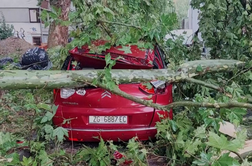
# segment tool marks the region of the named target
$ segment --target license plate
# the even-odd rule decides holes
[[[129,117],[125,116],[89,116],[89,123],[94,124],[127,124],[128,120],[127,118]]]

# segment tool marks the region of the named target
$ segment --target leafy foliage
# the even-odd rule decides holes
[[[89,44],[91,50],[95,52],[100,52],[113,45],[138,44],[140,47],[153,48],[153,44],[159,43],[163,43],[163,39],[166,34],[177,26],[177,17],[171,0],[160,0],[156,1],[144,0],[132,0],[128,1],[118,0],[109,0],[105,1],[103,0],[91,1],[73,0],[72,2],[75,9],[69,13],[69,20],[65,21],[58,20],[61,10],[53,7],[52,11],[48,13],[49,12],[44,11],[41,16],[42,20],[44,20],[46,25],[48,25],[54,21],[64,26],[71,26],[72,30],[69,36],[75,39],[67,45],[61,57],[65,58],[69,49],[77,46],[81,46],[85,44]],[[95,45],[91,44],[91,41],[97,40],[101,39],[109,41],[106,46],[97,48]],[[48,15],[50,19],[48,21]],[[124,50],[127,52],[130,50]]]
[[[2,19],[0,19],[0,40],[3,40],[14,35],[13,34],[14,29],[13,25],[10,25],[6,24],[4,15],[2,15]]]
[[[247,26],[249,24],[250,16],[248,9],[250,4],[247,4],[246,8],[243,7],[240,1],[211,1],[191,0],[193,7],[200,10],[200,25],[199,32],[201,32],[203,42],[198,39],[196,35],[194,38],[194,43],[189,47],[182,44],[182,39],[173,40],[171,39],[166,41],[166,48],[169,53],[170,68],[173,68],[182,62],[205,58],[200,55],[203,44],[210,50],[210,54],[207,58],[216,59],[238,59],[247,62],[246,66],[249,69],[231,71],[226,73],[213,73],[198,77],[195,79],[204,81],[205,85],[198,85],[193,82],[190,83],[186,82],[175,84],[174,99],[180,100],[185,98],[190,101],[216,103],[220,102],[224,103],[232,101],[248,101],[247,97],[251,98],[250,84],[251,66],[252,68],[249,42],[251,38],[249,34],[250,30]],[[244,146],[244,141],[248,138],[245,130],[240,130],[235,140],[227,136],[219,133],[219,124],[224,120],[229,121],[238,126],[242,123],[247,110],[242,108],[226,109],[214,109],[182,107],[174,110],[174,119],[161,122],[157,124],[158,134],[158,146],[165,145],[166,149],[158,149],[159,153],[165,153],[167,157],[173,165],[191,165],[192,163],[196,165],[240,165],[239,161],[230,157],[228,153],[223,153],[224,150],[235,152]],[[215,86],[221,87],[222,91],[217,88],[215,90],[207,86],[207,82]],[[199,72],[202,72],[202,67],[200,65],[195,69]]]
[[[104,141],[101,139],[98,147],[94,149],[87,147],[86,147],[81,151],[77,154],[76,159],[77,157],[77,161],[86,161],[92,166],[105,166],[110,165],[110,159],[112,155],[112,154],[109,153],[107,146],[106,146]]]
[[[162,0],[158,1],[142,1],[138,0],[134,1],[113,1],[115,0],[107,1],[90,1],[90,3],[77,0],[73,0],[73,4],[76,8],[76,10],[70,14],[70,21],[74,19],[77,27],[76,30],[72,32],[73,37],[81,40],[74,42],[74,45],[89,43],[90,45],[90,41],[102,38],[109,40],[111,44],[120,44],[124,45],[130,43],[137,43],[141,40],[149,41],[153,41],[154,38],[161,40],[166,33],[173,28],[176,21],[176,16],[173,11],[173,7],[171,1],[166,1]]]
[[[5,92],[4,97],[1,98],[1,105],[5,107],[1,107],[0,111],[1,119],[0,117],[1,122],[0,126],[4,132],[0,132],[0,155],[4,158],[3,163],[1,159],[1,164],[8,165],[20,165],[24,166],[39,165],[43,166],[52,165],[54,161],[50,159],[50,155],[47,151],[47,148],[51,141],[55,141],[55,146],[60,146],[59,143],[63,142],[65,136],[68,136],[67,130],[60,127],[56,128],[52,125],[52,119],[58,107],[47,103],[50,98],[51,94],[46,91],[43,93],[39,90],[35,92],[31,90],[20,90],[18,91],[13,91]],[[33,154],[28,157],[22,157],[22,162],[19,157],[26,153]],[[10,132],[5,131],[4,126],[6,125],[11,126],[6,130]],[[17,140],[24,142],[25,143],[19,144],[17,143]],[[13,123],[8,119],[12,119]],[[41,142],[42,138],[45,141]],[[16,133],[14,135],[10,133]]]
[[[240,0],[228,1],[216,1],[212,0],[207,2],[200,0],[193,0],[192,3],[193,6],[201,11],[200,16],[200,32],[202,33],[202,37],[205,42],[206,47],[211,47],[211,58],[225,58],[239,59],[245,61],[251,59],[250,52],[251,42],[250,44],[251,37],[250,35],[251,27],[247,26],[251,23],[251,14],[246,9],[252,8],[247,4],[245,10]]]
[[[101,52],[113,45],[137,44],[141,47],[151,47],[158,42],[169,56],[166,57],[169,62],[169,68],[174,69],[183,62],[207,58],[201,56],[202,49],[205,45],[210,51],[209,59],[237,59],[247,62],[245,68],[223,73],[222,72],[200,75],[195,79],[204,83],[200,85],[197,81],[174,83],[174,101],[186,100],[194,102],[212,103],[245,102],[251,102],[252,87],[251,82],[252,78],[251,45],[251,8],[249,3],[245,6],[239,1],[192,0],[191,3],[195,8],[200,10],[200,30],[202,34],[203,42],[195,35],[193,44],[189,47],[184,45],[181,36],[175,40],[170,39],[163,43],[163,38],[171,30],[177,27],[177,18],[171,1],[160,0],[156,1],[146,0],[131,0],[127,1],[119,0],[102,0],[92,1],[72,0],[75,10],[70,13],[68,21],[62,21],[57,19],[62,10],[54,8],[49,14],[51,20],[47,20],[48,24],[54,20],[63,25],[70,25],[74,28],[70,35],[76,39],[58,54],[55,56],[55,63],[59,66],[61,60],[64,60],[68,49],[88,43],[92,51]],[[229,157],[229,152],[236,152],[243,147],[247,136],[246,130],[237,131],[237,138],[231,138],[219,132],[220,123],[225,120],[233,123],[237,126],[241,125],[247,110],[243,108],[225,108],[217,108],[194,107],[182,107],[173,109],[174,115],[173,120],[165,119],[157,124],[157,142],[148,147],[134,138],[130,140],[122,153],[131,160],[133,165],[146,165],[148,154],[160,155],[165,156],[169,165],[199,165],[203,166],[212,165],[216,166],[225,165],[251,165],[250,157],[240,160]],[[22,165],[28,165],[60,163],[99,165],[109,165],[114,152],[121,148],[110,142],[106,143],[101,139],[98,148],[93,148],[85,146],[74,156],[68,157],[64,151],[58,151],[50,155],[46,150],[51,140],[59,146],[67,135],[67,131],[62,128],[53,128],[51,121],[56,107],[38,101],[33,92],[29,91],[25,93],[20,91],[11,93],[1,100],[6,102],[14,111],[24,110],[33,114],[29,120],[31,125],[29,132],[36,130],[39,137],[36,141],[30,141],[30,150],[35,153],[35,157],[26,158],[22,161]],[[110,88],[114,87],[116,83],[112,80],[110,70],[115,63],[109,55],[105,55],[106,67],[100,74],[102,79],[98,81]],[[1,154],[6,156],[9,149],[16,146],[11,134],[1,133],[0,137],[4,137],[1,142]],[[7,123],[11,113],[6,111],[6,107],[2,107],[0,112],[2,116],[1,123]],[[109,44],[99,47],[94,46],[90,41],[101,39],[109,40]],[[25,96],[22,101],[15,97],[19,93]],[[199,73],[203,72],[200,64],[195,70]],[[125,46],[121,49],[126,52],[131,51]],[[38,142],[39,138],[43,138],[45,142]],[[40,17],[47,18],[47,13]],[[119,160],[119,164],[124,162]]]

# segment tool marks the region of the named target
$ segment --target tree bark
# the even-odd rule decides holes
[[[223,108],[230,108],[239,107],[252,109],[252,104],[233,101],[226,103],[211,103],[187,101],[179,101],[171,103],[167,105],[162,105],[156,104],[151,101],[141,99],[130,95],[120,90],[117,86],[112,87],[100,82],[102,81],[104,74],[104,70],[89,70],[67,71],[31,71],[17,70],[19,71],[11,70],[3,70],[0,74],[1,81],[0,82],[0,89],[38,89],[45,88],[47,89],[69,87],[73,88],[76,87],[83,87],[90,84],[108,90],[113,93],[140,104],[158,109],[159,110],[165,110],[169,112],[170,108],[183,106],[194,107]],[[243,62],[235,60],[205,60],[203,61],[196,61],[185,63],[179,66],[176,72],[168,69],[150,70],[111,70],[111,79],[117,83],[144,82],[154,80],[163,80],[167,82],[187,81],[202,85],[219,91],[225,94],[219,87],[208,84],[206,84],[202,81],[191,79],[192,77],[211,72],[227,71],[244,66]],[[199,70],[199,65],[200,67],[200,73]]]
[[[48,41],[47,46],[48,44],[48,48],[51,48],[59,45],[64,46],[67,44],[68,36],[68,26],[57,25],[54,20],[50,25],[49,30]],[[59,18],[60,19],[63,21],[67,21],[68,20],[68,16],[70,9],[71,0],[53,0],[51,3],[51,5],[61,9],[61,14]]]
[[[86,84],[92,84],[94,80],[102,79],[104,70],[89,70],[67,71],[37,71],[15,70],[2,70],[0,73],[0,89],[36,89],[45,88],[50,89],[66,87],[82,87]],[[181,64],[176,72],[168,69],[150,70],[111,70],[111,79],[117,83],[123,83],[136,82],[134,83],[145,82],[155,80],[163,80],[167,82],[175,82],[183,80],[194,77],[198,75],[211,72],[228,71],[233,69],[244,65],[244,63],[240,61],[232,60],[205,60],[203,61],[197,61]],[[198,70],[199,63],[201,67],[200,72],[196,70]]]

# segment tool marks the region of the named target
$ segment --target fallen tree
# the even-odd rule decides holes
[[[102,79],[104,70],[90,70],[68,71],[35,71],[13,70],[2,70],[0,73],[0,89],[38,89],[43,88],[50,89],[68,87],[82,87],[86,84],[91,84],[98,79]],[[185,63],[179,66],[178,67],[177,72],[169,69],[149,70],[111,70],[111,78],[114,82],[119,83],[141,82],[155,80],[162,80],[168,82],[176,82],[180,81],[200,75],[211,72],[228,71],[237,68],[243,67],[244,63],[240,61],[234,60],[201,60],[197,61],[193,61]]]
[[[220,108],[228,108],[239,107],[252,109],[252,104],[244,102],[240,102],[218,103],[183,101],[174,102],[165,106],[153,103],[152,101],[144,100],[138,98],[130,95],[122,91],[116,86],[112,88],[103,83],[102,82],[104,70],[90,70],[68,71],[35,71],[13,70],[3,70],[0,74],[1,78],[0,87],[2,89],[43,89],[64,88],[84,87],[91,84],[95,86],[103,88],[123,97],[138,103],[161,110],[165,110],[169,111],[171,108],[179,106],[199,107]],[[169,70],[171,69],[151,70],[110,70],[112,81],[118,83],[143,82],[154,80],[162,80],[170,83],[182,81],[186,81],[205,86],[209,88],[217,90],[232,98],[231,95],[226,93],[223,88],[198,80],[191,78],[193,77],[212,72],[229,71],[234,69],[243,67],[244,63],[240,61],[234,60],[200,60],[198,61],[191,61],[178,66],[177,71]],[[248,102],[252,102],[252,98],[246,98]]]

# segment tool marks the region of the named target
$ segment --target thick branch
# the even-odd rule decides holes
[[[15,70],[2,70],[0,73],[0,89],[34,89],[43,88],[50,89],[66,87],[81,87],[85,86],[80,82],[86,82],[91,83],[98,78],[100,73],[105,72],[102,70],[89,70],[67,71],[37,71]],[[240,66],[244,66],[244,63],[239,61],[233,60],[208,60],[202,61],[189,62],[181,65],[177,72],[168,69],[148,70],[111,70],[112,81],[113,80],[117,83],[126,83],[133,82],[137,83],[155,80],[163,80],[167,82],[176,82],[202,74],[210,72],[227,71],[231,70]],[[202,72],[197,72],[196,69],[199,64],[201,64]],[[86,81],[89,80],[90,82]]]
[[[135,97],[124,92],[120,90],[117,86],[112,89],[103,84],[98,82],[99,83],[94,84],[94,85],[104,89],[108,90],[113,93],[118,95],[135,102],[147,106],[155,108],[155,109],[169,111],[171,108],[183,106],[194,107],[198,107],[217,108],[236,108],[234,107],[248,108],[252,109],[252,104],[236,102],[222,103],[207,103],[203,102],[201,103],[189,101],[182,101],[174,102],[170,104],[166,105],[162,105],[156,104],[149,100],[144,100],[137,97]],[[79,79],[80,78],[72,76],[78,81],[79,80]],[[92,80],[87,80],[85,81],[89,82]]]
[[[17,70],[19,71],[11,70],[2,70],[0,73],[0,89],[30,89],[45,88],[49,89],[51,88],[74,87],[82,87],[86,85],[83,83],[91,84],[98,79],[103,70],[90,70],[68,71],[31,71]],[[195,61],[182,64],[179,68],[177,72],[172,71],[167,69],[151,70],[112,70],[111,75],[113,80],[118,83],[123,83],[136,82],[136,83],[149,81],[154,80],[163,80],[167,82],[174,82],[183,80],[202,74],[209,72],[216,72],[221,71],[230,70],[234,68],[243,66],[245,64],[239,61],[233,60],[206,60],[204,61]],[[161,110],[168,110],[173,107],[184,106],[198,107],[221,108],[228,108],[239,107],[248,108],[252,109],[252,104],[244,103],[233,102],[227,103],[200,103],[189,101],[184,101],[174,102],[165,106],[152,103],[152,101],[143,100],[130,95],[122,91],[118,88],[110,89],[104,85],[98,82],[96,86],[106,89],[116,94],[138,103]],[[196,72],[196,71],[200,63],[201,72]],[[200,81],[196,81],[197,83],[202,84]],[[211,86],[213,88],[220,89],[215,87]]]

